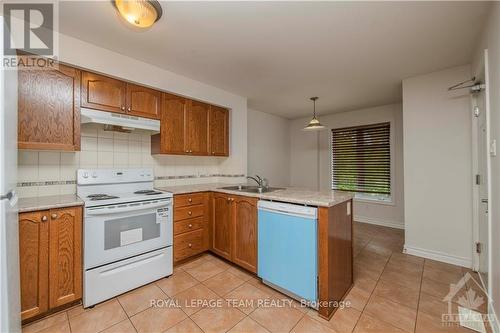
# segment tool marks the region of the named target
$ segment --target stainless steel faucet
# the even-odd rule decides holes
[[[255,175],[255,177],[248,176],[245,178],[255,181],[258,185],[259,188],[267,188],[267,180],[263,178],[258,175]]]

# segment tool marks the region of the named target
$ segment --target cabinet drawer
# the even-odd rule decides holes
[[[190,194],[176,195],[174,198],[174,207],[180,207],[196,205],[205,203],[206,199],[206,197],[205,193],[192,193],[194,194]]]
[[[174,223],[174,235],[178,235],[187,232],[196,230],[204,227],[205,223],[205,217],[196,217],[198,218],[194,218],[178,221]]]
[[[174,261],[178,261],[189,257],[204,251],[203,233],[204,229],[200,229],[194,231],[182,234],[174,237]]]
[[[178,208],[174,209],[174,221],[178,221],[197,217],[204,216],[205,212],[205,206],[203,205],[197,205],[195,206],[190,206]]]

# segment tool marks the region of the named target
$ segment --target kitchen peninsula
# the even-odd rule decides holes
[[[211,183],[191,185],[158,187],[159,190],[170,192],[174,195],[174,262],[181,262],[193,256],[208,250],[252,272],[257,274],[257,200],[272,201],[317,207],[318,222],[317,229],[317,261],[318,315],[324,318],[331,318],[338,304],[348,292],[353,282],[352,221],[352,193],[337,191],[316,191],[294,188],[285,188],[263,193],[224,189],[228,184]]]

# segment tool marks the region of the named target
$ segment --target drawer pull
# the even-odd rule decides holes
[[[188,202],[191,203],[192,202],[192,198],[188,198]]]
[[[190,212],[189,210],[188,215],[191,216],[192,214],[191,210]]]
[[[47,220],[47,216],[43,215],[45,216],[42,216],[41,220],[42,222],[46,222]]]
[[[189,224],[188,227],[191,228],[192,228],[192,224]]]
[[[190,242],[188,245],[189,248],[192,248],[192,244]]]
[[[51,218],[54,219],[58,218],[57,217],[57,214],[53,213],[52,215],[51,213]]]

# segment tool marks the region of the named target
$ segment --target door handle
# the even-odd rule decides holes
[[[487,204],[488,203],[488,199],[481,199],[481,203],[483,203]]]

